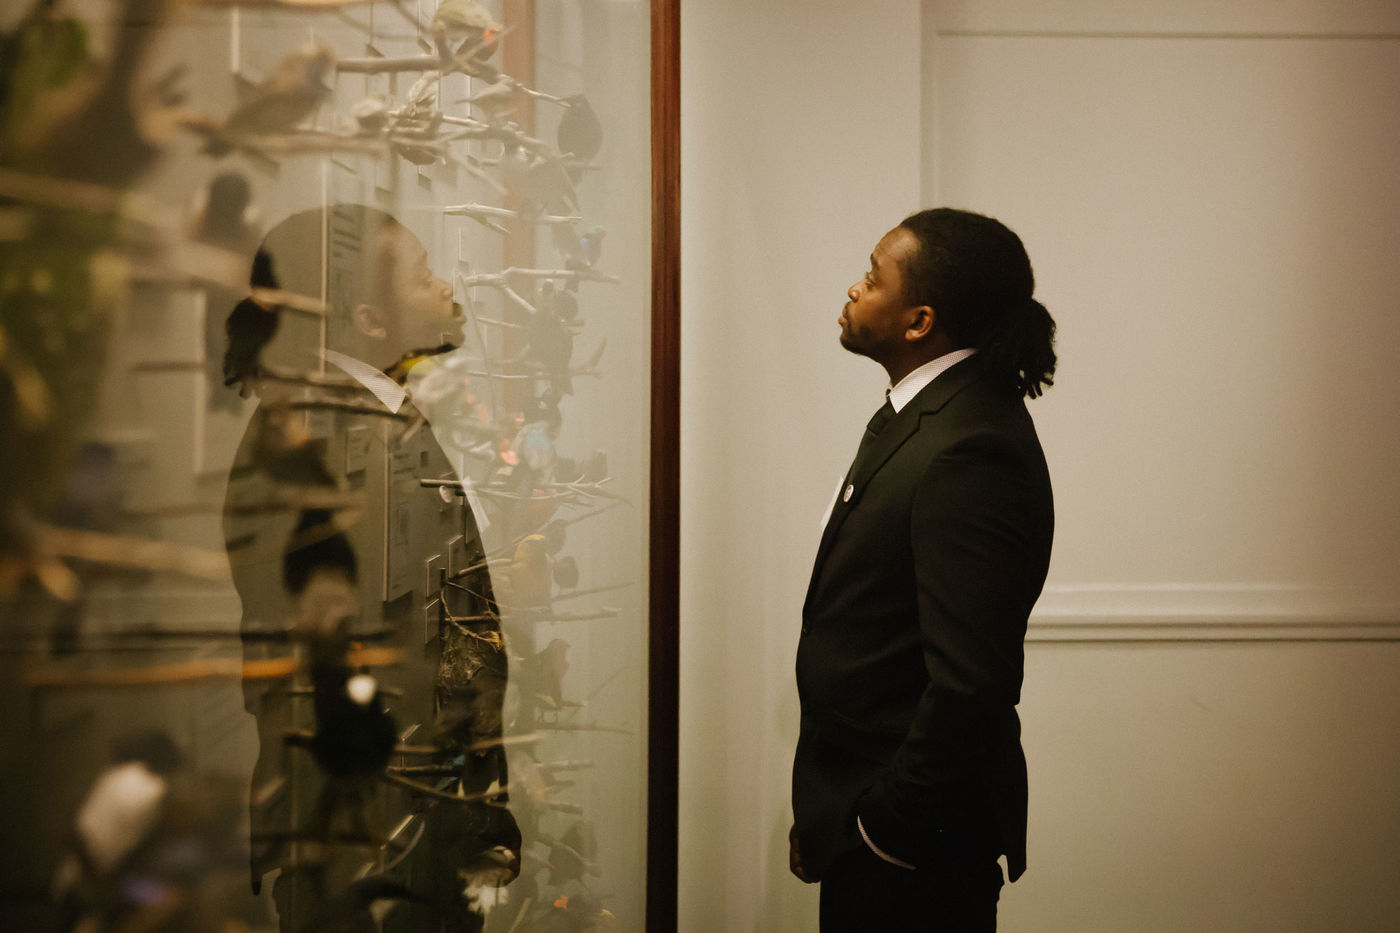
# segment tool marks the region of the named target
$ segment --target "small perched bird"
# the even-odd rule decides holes
[[[174,6],[159,0],[119,0],[103,9],[103,20],[114,25],[111,48],[103,61],[91,53],[88,27],[58,4],[38,1],[0,40],[0,98],[5,104],[0,144],[6,149],[6,166],[25,165],[51,177],[87,181],[114,187],[124,186],[159,154],[162,134],[155,131],[156,111],[176,109],[165,105],[170,96],[163,80],[155,88],[139,84],[143,66]]]
[[[555,558],[552,567],[552,575],[556,584],[560,589],[569,590],[578,586],[580,575],[577,560],[571,556]]]
[[[550,570],[550,558],[546,545],[546,539],[541,535],[528,535],[517,544],[508,572],[512,606],[521,609],[544,608],[549,606],[552,592]]]
[[[335,488],[335,480],[328,471],[319,449],[295,414],[278,412],[276,417],[270,416],[259,421],[253,455],[256,467],[264,471],[275,481],[291,485],[322,488]],[[263,312],[251,312],[247,313],[251,320],[261,321],[270,316]]]
[[[237,829],[243,805],[238,781],[187,771],[181,752],[165,733],[157,731],[130,735],[113,743],[114,763],[98,775],[75,817],[71,850],[61,861],[52,887],[58,909],[53,928],[61,931],[93,930],[210,931],[214,929],[201,914],[216,904],[223,871],[237,863]]]
[[[501,79],[502,74],[486,63],[498,49],[502,27],[482,5],[472,0],[443,0],[434,15],[430,28],[438,41],[439,55],[446,58],[445,66],[494,82]]]
[[[608,933],[616,928],[616,916],[602,905],[601,901],[579,885],[570,885],[578,889],[560,895],[551,903],[546,900],[539,911],[532,911],[530,918],[519,928],[520,933]]]
[[[605,451],[596,451],[587,458],[577,460],[559,457],[556,470],[556,477],[559,482],[588,484],[600,482],[607,478],[607,457]]]
[[[238,172],[225,172],[216,176],[196,195],[186,227],[188,236],[193,240],[238,254],[248,261],[257,249],[261,236],[252,202],[252,189],[246,177]]]
[[[467,861],[459,870],[459,875],[464,883],[466,899],[477,909],[487,911],[506,900],[502,889],[520,874],[521,860],[519,853],[503,845],[496,845],[482,851]]]
[[[383,94],[374,93],[355,103],[350,110],[361,132],[368,134],[379,134],[389,127],[391,120],[390,112],[393,106],[392,102]]]
[[[296,838],[327,840],[341,816],[348,818],[348,837],[373,840],[368,813],[372,787],[383,773],[395,749],[398,728],[391,714],[384,708],[377,679],[366,673],[354,673],[344,658],[344,638],[312,638],[311,677],[315,726],[312,732],[292,731],[285,736],[288,744],[307,748],[326,779],[305,822],[291,835]],[[260,858],[262,873],[283,865],[284,845],[276,845]]]
[[[579,254],[568,262],[568,267],[577,271],[591,269],[600,259],[603,239],[606,235],[606,230],[599,226],[593,226],[579,238]]]
[[[182,756],[163,732],[142,738],[141,747],[115,749],[117,761],[98,776],[77,815],[75,823],[76,834],[87,863],[100,874],[114,873],[154,830],[162,818],[164,801],[169,789],[168,776],[179,767]]]
[[[558,884],[581,880],[585,872],[596,874],[592,864],[597,854],[597,838],[592,824],[586,820],[579,820],[569,827],[560,839],[550,841],[551,883]]]
[[[569,376],[569,361],[573,353],[574,335],[560,317],[542,307],[536,314],[531,316],[524,325],[528,358],[538,363],[554,382],[556,389],[563,394],[572,394],[572,385]]]
[[[527,686],[546,707],[555,710],[564,707],[562,679],[569,669],[567,653],[571,644],[555,637],[539,652],[521,662],[520,669],[522,677]]]
[[[601,147],[603,139],[603,127],[586,96],[579,94],[563,98],[567,106],[561,118],[555,133],[560,153],[580,163],[590,162],[597,154]],[[583,171],[581,166],[570,166],[569,171],[570,178],[575,184],[581,179]]]
[[[336,58],[334,52],[322,45],[310,44],[283,58],[268,77],[248,93],[240,104],[233,110],[206,145],[205,151],[212,155],[223,155],[232,149],[229,138],[286,132],[293,129],[316,111],[331,96],[332,88],[325,82],[334,72]]]
[[[431,25],[433,30],[445,30],[455,39],[465,37],[469,38],[474,37],[496,39],[501,31],[501,26],[486,8],[474,0],[442,0],[434,14]]]
[[[487,85],[461,102],[469,103],[477,107],[489,122],[496,122],[516,107],[516,88],[514,80],[502,74],[497,80]]]
[[[384,709],[377,679],[367,673],[351,674],[345,668],[333,667],[313,673],[316,732],[310,743],[312,755],[323,770],[334,777],[352,777],[379,774],[387,764],[395,747],[397,728],[392,716]]]
[[[405,885],[381,875],[374,875],[354,881],[346,890],[318,906],[313,917],[302,928],[302,933],[379,933],[383,919],[399,901],[424,901]]]
[[[572,292],[566,290],[561,292],[557,292],[553,306],[555,314],[565,322],[571,322],[577,319],[579,308],[576,295]]]
[[[556,158],[550,158],[530,151],[514,142],[507,142],[501,160],[501,168],[507,188],[515,195],[549,213],[560,215],[576,214],[578,210],[577,194],[563,164]]]
[[[557,457],[554,441],[555,430],[546,422],[534,421],[524,424],[512,442],[512,448],[527,467],[538,475],[550,472]]]

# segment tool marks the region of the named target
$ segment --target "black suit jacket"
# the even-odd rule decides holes
[[[401,733],[413,728],[409,744],[440,746],[436,756],[416,756],[414,764],[445,763],[462,754],[458,772],[468,795],[508,785],[505,752],[499,744],[507,670],[498,611],[476,519],[465,500],[422,485],[419,480],[457,478],[431,430],[409,402],[394,416],[375,396],[357,387],[337,392],[334,406],[304,407],[302,393],[274,385],[252,417],[231,472],[225,508],[225,534],[236,588],[243,603],[244,661],[286,657],[292,649],[285,640],[261,637],[294,624],[299,603],[288,582],[323,566],[353,570],[357,581],[350,634],[399,651],[396,663],[372,671],[395,694],[386,700]],[[304,753],[287,749],[286,730],[307,725],[305,701],[291,694],[291,674],[277,679],[244,679],[245,708],[258,719],[260,750],[252,781],[253,880],[290,863],[291,851],[274,840],[307,820],[322,789],[321,777]],[[519,852],[520,838],[511,814],[499,805],[428,802],[419,794],[411,807],[427,821],[427,834],[404,868],[419,875],[414,891],[454,910],[464,910],[457,869],[498,842]],[[327,847],[321,881],[313,886],[309,872],[283,871],[281,885],[298,884],[293,914],[282,914],[283,929],[300,929],[364,866],[366,849],[353,844]],[[408,796],[389,794],[368,809],[387,831],[408,811]],[[415,902],[394,911],[393,928],[416,929],[428,924],[427,908]],[[442,607],[472,621],[448,624]],[[437,570],[453,573],[457,586],[445,587]],[[297,501],[330,497],[329,507]],[[479,742],[485,750],[460,751]]]
[[[856,817],[880,850],[917,866],[948,838],[1007,855],[1011,881],[1025,866],[1026,772],[1017,714],[1027,617],[1041,590],[1049,563],[1053,525],[1051,486],[1039,440],[1019,393],[985,375],[976,356],[956,364],[929,384],[885,426],[857,475],[848,478],[853,495],[837,502],[824,530],[805,603],[796,665],[802,716],[793,776],[794,821],[807,877],[819,878],[839,856],[862,843]]]

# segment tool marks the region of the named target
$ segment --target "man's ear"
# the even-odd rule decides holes
[[[931,306],[916,306],[906,310],[909,317],[909,323],[905,332],[905,340],[910,343],[922,341],[932,333],[937,325],[937,314]]]
[[[381,314],[375,307],[362,303],[353,308],[352,319],[356,331],[373,339],[382,340],[387,337],[387,331]]]

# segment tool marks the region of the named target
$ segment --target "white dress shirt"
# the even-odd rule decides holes
[[[920,366],[908,374],[897,384],[889,388],[889,400],[896,413],[911,401],[924,388],[938,376],[954,365],[972,356],[977,352],[974,347],[956,350],[936,358]]]
[[[897,384],[887,389],[887,397],[896,413],[909,403],[915,396],[938,376],[954,365],[976,353],[975,348],[963,348],[940,356],[920,366],[908,374]],[[831,499],[820,519],[819,527],[824,529],[830,517],[836,502],[841,495],[845,478],[844,474],[839,479]]]
[[[323,359],[331,363],[354,379],[381,401],[390,412],[397,413],[407,399],[407,391],[384,373],[368,363],[331,349],[323,348],[320,352]]]

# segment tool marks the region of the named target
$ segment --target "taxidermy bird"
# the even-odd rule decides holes
[[[284,133],[295,128],[315,112],[330,96],[333,89],[325,82],[334,72],[336,58],[334,53],[323,45],[309,44],[283,58],[266,79],[247,93],[242,101],[213,133],[204,150],[211,155],[222,155],[232,150],[228,138]]]
[[[352,674],[348,666],[343,661],[313,667],[313,700],[316,728],[307,745],[318,765],[330,776],[341,779],[352,779],[380,774],[388,763],[396,743],[397,729],[392,715],[384,709],[377,679],[366,673]]]
[[[552,575],[556,585],[562,589],[567,590],[575,588],[578,584],[580,576],[577,560],[571,556],[566,557],[556,557],[553,562]]]
[[[577,194],[560,160],[533,153],[512,141],[506,143],[501,160],[501,168],[507,188],[518,197],[551,214],[562,215],[576,214],[578,210]]]
[[[522,661],[520,667],[521,675],[541,707],[556,712],[566,705],[563,696],[562,679],[569,669],[567,654],[570,644],[555,637],[537,654]]]
[[[550,557],[544,535],[535,534],[524,537],[517,545],[508,569],[512,609],[536,609],[549,607],[552,592],[550,569]]]
[[[554,313],[562,320],[566,322],[572,322],[577,318],[579,309],[577,297],[570,291],[566,290],[561,292],[556,292],[553,304]]]
[[[115,763],[98,775],[75,819],[75,833],[84,861],[100,874],[111,874],[146,840],[161,819],[162,807],[169,789],[169,776],[181,765],[181,754],[165,733],[152,733],[118,745],[114,752]]]
[[[448,69],[453,66],[467,74],[494,82],[501,78],[500,72],[486,63],[497,51],[502,28],[484,7],[472,0],[443,0],[434,15],[430,28],[437,40],[440,56],[448,59],[444,64]]]
[[[186,228],[187,235],[193,240],[251,258],[258,248],[261,236],[252,202],[252,190],[245,176],[237,172],[225,172],[216,176],[196,196]]]
[[[110,330],[104,323],[120,319],[130,292],[128,274],[113,274],[110,257],[127,254],[130,227],[119,210],[98,215],[81,209],[76,202],[34,209],[29,233],[3,243],[4,290],[0,290],[0,446],[9,453],[0,459],[0,604],[8,601],[31,576],[58,599],[73,600],[81,583],[59,558],[41,552],[35,530],[62,496],[71,460],[95,409]],[[147,169],[158,152],[135,108],[138,76],[165,19],[167,5],[155,0],[119,0],[105,13],[114,24],[141,23],[141,28],[114,28],[112,53],[103,65],[90,54],[87,26],[47,0],[40,0],[0,38],[0,165],[46,177],[60,193],[69,181],[91,182],[120,190]]]
[[[599,226],[593,226],[579,238],[579,250],[576,256],[570,258],[567,264],[568,268],[578,271],[590,269],[597,263],[601,255],[602,243],[607,231]]]
[[[540,834],[540,841],[550,847],[549,859],[551,866],[550,884],[564,884],[571,881],[581,881],[585,873],[596,874],[592,864],[597,854],[597,839],[592,824],[586,820],[578,820],[558,840]]]
[[[572,893],[560,895],[553,903],[540,912],[532,912],[531,918],[519,927],[520,933],[600,933],[616,929],[614,914],[602,906],[600,901],[581,889]]]
[[[0,160],[12,167],[22,165],[52,177],[75,179],[116,187],[126,183],[157,155],[161,141],[152,119],[168,94],[164,88],[137,87],[136,82],[142,62],[161,31],[171,5],[159,0],[123,0],[105,12],[114,25],[114,47],[105,64],[95,61],[89,52],[86,27],[77,19],[64,19],[55,13],[52,0],[39,0],[14,31],[0,40],[0,98],[6,112],[0,116]]]
[[[127,930],[204,932],[215,928],[195,905],[203,903],[205,910],[227,872],[242,860],[237,850],[237,827],[243,806],[240,782],[184,772],[181,753],[164,732],[149,732],[126,737],[114,743],[114,763],[97,776],[74,821],[72,852],[61,861],[53,887],[59,910],[56,928],[64,931]]]
[[[474,0],[443,0],[435,11],[431,24],[433,31],[445,31],[455,40],[464,38],[493,43],[499,37],[501,26],[484,6]]]
[[[512,448],[524,465],[538,476],[548,475],[556,459],[554,440],[554,433],[558,429],[545,422],[535,421],[524,424],[512,442]]]
[[[603,239],[606,235],[606,230],[599,226],[593,226],[580,238],[582,249],[582,259],[587,268],[592,268],[600,258]]]
[[[514,819],[504,805],[504,796],[495,802],[436,803],[426,816],[427,834],[422,844],[432,855],[423,874],[423,890],[430,892],[437,911],[443,916],[458,916],[474,907],[489,908],[497,887],[514,879],[520,872],[521,833]],[[476,929],[480,927],[465,925],[450,928],[455,930]],[[480,897],[489,885],[492,895]]]
[[[590,162],[597,154],[601,147],[603,139],[603,127],[585,95],[579,94],[563,98],[567,106],[558,124],[556,135],[559,150],[564,156],[580,163]],[[568,173],[571,180],[576,183],[582,178],[583,170],[581,166],[570,166]]]
[[[467,861],[458,871],[464,886],[464,893],[470,904],[482,911],[486,911],[505,901],[503,888],[520,873],[521,862],[519,853],[503,845],[496,845],[482,851]]]
[[[312,813],[294,836],[300,838],[327,839],[341,814],[349,816],[351,837],[368,840],[371,836],[364,811],[370,789],[383,773],[395,749],[398,728],[392,716],[384,707],[379,683],[372,675],[354,670],[345,657],[350,645],[342,623],[326,634],[309,629],[307,637],[315,730],[288,732],[287,743],[308,749],[325,778]],[[315,574],[312,579],[333,577],[337,574]]]
[[[553,387],[558,394],[572,394],[572,383],[569,372],[569,361],[574,348],[573,334],[566,324],[555,313],[541,309],[527,320],[524,326],[528,358],[538,363],[551,378]]]
[[[516,106],[516,90],[514,81],[507,76],[503,75],[496,80],[462,101],[476,106],[486,118],[488,122],[496,122]]]
[[[392,118],[390,112],[393,108],[393,103],[383,94],[373,93],[353,104],[351,114],[362,133],[369,134],[380,134],[389,127]]]
[[[379,933],[384,918],[399,901],[425,901],[405,885],[381,875],[374,875],[354,881],[346,890],[318,906],[313,917],[302,928],[302,933]]]
[[[255,465],[274,480],[290,485],[323,488],[335,488],[335,481],[328,471],[318,447],[307,433],[294,412],[280,413],[281,417],[267,417],[259,421],[253,454]],[[249,313],[251,320],[260,321],[269,316],[264,312]]]

